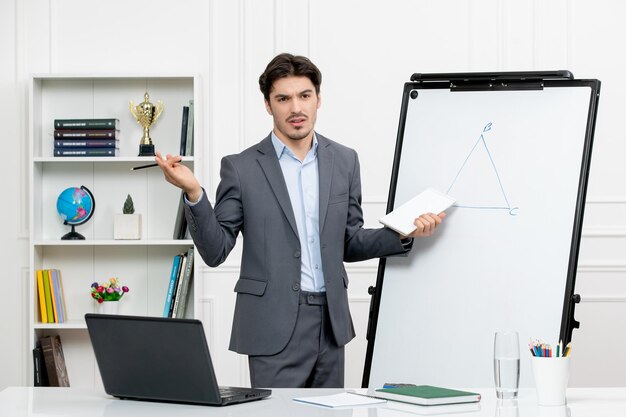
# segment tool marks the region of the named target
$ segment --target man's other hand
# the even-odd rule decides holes
[[[413,221],[416,227],[416,228],[412,233],[407,236],[401,236],[402,238],[411,237],[409,238],[426,237],[431,236],[434,232],[437,227],[441,224],[446,215],[444,212],[437,214],[429,213],[421,215]]]

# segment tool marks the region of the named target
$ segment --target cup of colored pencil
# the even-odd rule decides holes
[[[567,343],[565,347],[563,347],[563,343],[561,340],[554,348],[549,344],[545,343],[540,340],[532,340],[531,338],[529,345],[529,349],[533,357],[569,357],[571,350],[571,342]]]
[[[570,364],[571,342],[564,345],[561,340],[554,348],[550,345],[539,340],[530,340],[529,347],[532,357],[532,366],[536,389],[538,406],[563,406],[566,402],[566,389],[568,384]]]

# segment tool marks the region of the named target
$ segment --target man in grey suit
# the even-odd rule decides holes
[[[156,159],[167,180],[185,192],[185,212],[194,242],[205,264],[216,267],[224,261],[234,246],[239,232],[244,236],[240,276],[235,286],[237,297],[229,349],[248,355],[252,387],[344,387],[344,347],[355,335],[349,310],[347,293],[348,279],[343,263],[406,254],[412,246],[412,238],[430,236],[446,215],[424,214],[415,220],[416,230],[409,236],[401,236],[388,228],[364,229],[362,216],[360,171],[357,153],[315,132],[314,128],[320,101],[321,72],[305,57],[282,54],[271,60],[259,81],[267,112],[273,117],[274,126],[269,136],[241,153],[224,157],[221,164],[221,178],[214,207],[192,172],[179,162],[181,157],[169,155],[164,159],[158,152]]]

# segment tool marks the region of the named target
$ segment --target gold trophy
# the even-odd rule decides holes
[[[149,102],[149,95],[147,91],[144,96],[144,101],[135,106],[132,100],[129,102],[130,111],[139,124],[143,127],[143,135],[140,142],[139,151],[139,156],[154,156],[155,154],[154,145],[150,137],[149,129],[151,125],[155,123],[162,112],[164,108],[162,101],[158,100],[156,106]]]

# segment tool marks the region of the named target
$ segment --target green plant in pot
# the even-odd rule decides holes
[[[122,209],[122,214],[115,214],[114,223],[114,239],[124,240],[141,239],[142,221],[141,214],[136,214],[134,204],[132,198],[129,193],[124,202]]]

